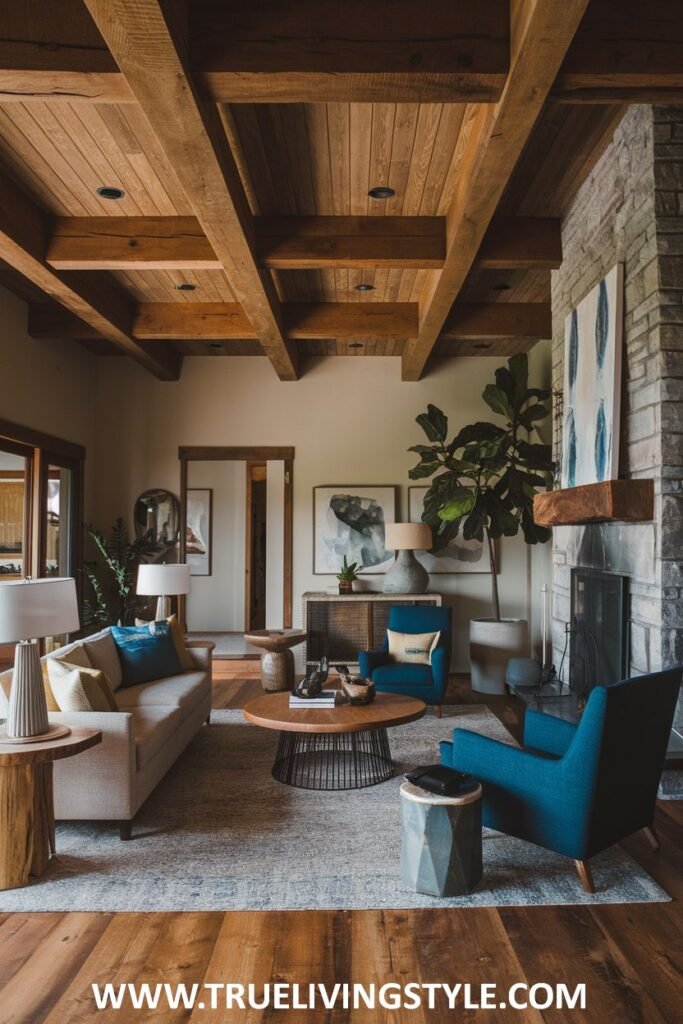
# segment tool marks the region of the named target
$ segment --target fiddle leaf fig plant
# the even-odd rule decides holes
[[[535,524],[533,518],[533,500],[538,489],[549,487],[554,466],[550,445],[528,439],[549,415],[550,390],[528,387],[528,362],[526,353],[509,358],[507,366],[495,370],[495,383],[487,385],[483,393],[484,401],[501,422],[478,421],[463,428],[448,441],[448,419],[442,411],[432,404],[416,419],[431,444],[417,444],[408,450],[420,456],[418,464],[408,473],[412,480],[433,478],[425,498],[422,519],[432,528],[434,552],[442,550],[461,532],[465,540],[475,539],[487,543],[490,552],[492,572],[492,599],[494,618],[500,621],[500,612],[494,540],[502,536],[515,536],[521,528],[527,544],[545,543],[551,531]]]

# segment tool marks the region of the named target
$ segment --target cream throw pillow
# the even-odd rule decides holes
[[[431,664],[431,656],[440,639],[440,632],[418,634],[402,633],[387,629],[389,656],[398,663]]]
[[[42,673],[48,712],[56,712],[61,710],[52,690],[49,671],[50,662],[67,662],[72,666],[87,668],[92,667],[87,651],[81,643],[73,646],[62,655],[58,650],[48,657],[41,660]]]
[[[104,673],[99,669],[87,668],[57,659],[48,659],[48,673],[51,690],[59,710],[64,712],[115,711],[119,710],[114,697],[110,682]]]

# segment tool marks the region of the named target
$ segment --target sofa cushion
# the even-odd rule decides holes
[[[138,772],[151,760],[170,739],[180,726],[185,717],[181,708],[144,707],[135,709],[131,712],[133,721],[133,728],[136,751],[136,765]]]
[[[123,675],[122,686],[127,687],[178,674],[183,670],[167,622],[154,622],[144,627],[111,627],[111,631],[118,650]]]
[[[186,638],[175,612],[165,620],[169,625],[174,644],[184,671],[190,671],[195,667],[191,656],[186,644]],[[149,627],[152,623],[148,620],[135,618],[135,624],[138,628],[144,626]]]
[[[100,669],[77,666],[61,659],[47,659],[48,674],[51,691],[60,711],[67,712],[94,711],[118,711],[111,686],[107,677]]]
[[[394,663],[377,667],[372,673],[372,679],[376,684],[395,687],[426,686],[433,686],[434,682],[431,667],[427,665],[415,664],[398,664]]]
[[[92,666],[103,671],[109,680],[113,689],[118,689],[122,682],[122,670],[117,648],[110,630],[84,640],[84,646]]]
[[[55,650],[41,660],[42,674],[48,712],[55,712],[60,711],[59,703],[52,689],[49,667],[51,662],[65,663],[85,669],[90,668],[91,663],[82,641],[78,641],[64,646]]]
[[[129,710],[140,707],[152,707],[183,708],[188,713],[209,692],[210,684],[206,673],[194,671],[175,675],[135,686],[121,688],[114,694],[118,707],[122,710]]]

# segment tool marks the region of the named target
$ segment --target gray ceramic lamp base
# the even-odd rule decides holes
[[[15,664],[10,694],[6,729],[8,738],[29,737],[46,733],[49,725],[47,706],[37,641],[18,643],[15,650]]]
[[[413,550],[399,550],[393,565],[384,576],[383,591],[390,594],[420,594],[426,592],[429,584],[429,574],[416,558]]]

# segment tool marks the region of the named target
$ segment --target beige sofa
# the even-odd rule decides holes
[[[206,642],[189,643],[188,648],[194,667],[192,671],[130,687],[121,687],[121,668],[111,631],[107,629],[60,649],[47,656],[76,661],[103,670],[110,679],[120,712],[49,712],[50,720],[74,727],[96,728],[102,731],[102,744],[73,758],[54,763],[55,817],[59,820],[110,820],[119,823],[121,839],[130,839],[132,820],[141,806],[204,723],[208,724],[211,708],[211,668],[213,644]],[[12,672],[0,673],[0,717],[6,716]]]

